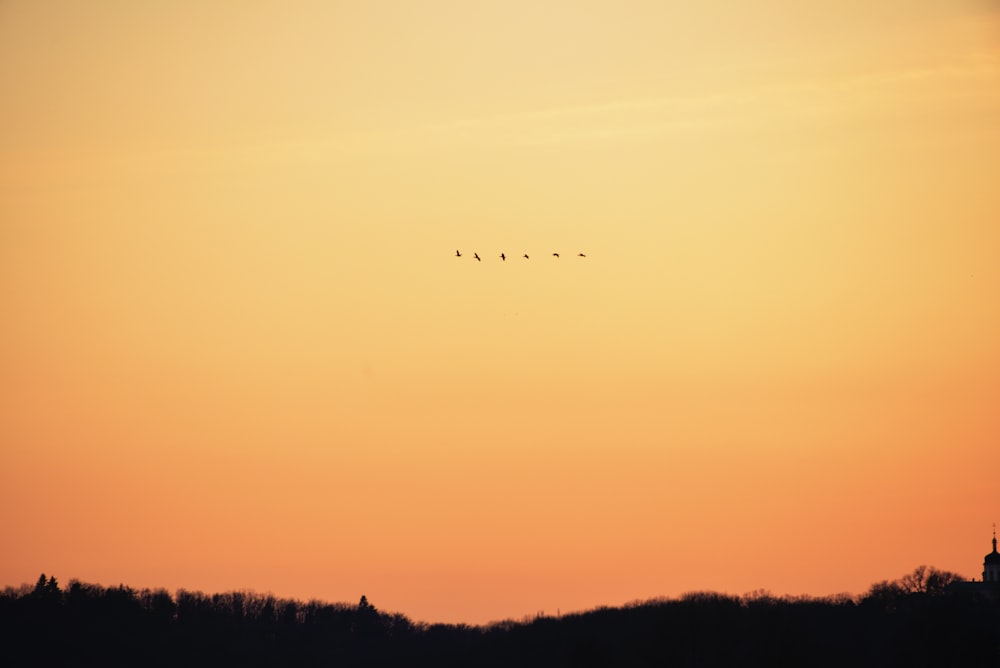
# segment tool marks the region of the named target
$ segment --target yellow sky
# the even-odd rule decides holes
[[[987,1],[782,2],[506,2],[2,2],[0,8],[0,477],[0,583],[32,582],[43,569],[65,579],[216,591],[242,587],[303,598],[370,601],[420,619],[475,622],[703,589],[819,594],[853,591],[927,563],[976,577],[1000,504],[1000,352],[1000,5]]]

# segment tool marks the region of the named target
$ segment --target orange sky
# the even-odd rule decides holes
[[[709,589],[739,594],[762,587],[779,594],[856,592],[925,563],[978,578],[1000,500],[1000,4],[949,0],[778,2],[443,1],[409,2],[74,2],[11,0],[0,7],[0,585],[34,581],[40,572],[92,582],[214,591],[247,588],[289,597],[371,602],[421,620],[478,622]]]

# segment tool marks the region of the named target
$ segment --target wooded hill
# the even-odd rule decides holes
[[[1000,666],[1000,601],[988,592],[952,586],[958,576],[923,566],[900,580],[877,583],[864,595],[821,598],[777,597],[761,592],[739,597],[704,592],[555,617],[545,616],[478,626],[417,623],[400,614],[381,612],[363,597],[358,605],[295,601],[251,592],[233,592],[210,595],[191,591],[138,590],[122,585],[106,587],[73,581],[63,589],[55,578],[42,575],[34,586],[6,589],[0,596],[0,664],[7,666],[735,666]]]

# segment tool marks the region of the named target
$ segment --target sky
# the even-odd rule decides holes
[[[86,582],[213,592],[247,589],[291,598],[370,603],[424,621],[478,623],[702,591],[824,595],[856,592],[926,564],[978,579],[1000,503],[1000,3],[983,0],[669,1],[560,0],[247,2],[2,0],[0,15],[0,586],[36,581],[40,572]]]

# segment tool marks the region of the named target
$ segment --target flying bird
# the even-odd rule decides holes
[[[478,253],[474,253],[474,257],[477,261],[481,261],[481,259],[478,255]]]
[[[456,251],[456,257],[460,257],[462,256],[460,252],[457,249]]]
[[[557,258],[560,257],[559,253],[553,253],[553,256]]]
[[[581,257],[585,257],[587,256],[583,253],[578,253],[578,256]]]
[[[506,254],[502,253],[500,255],[501,260],[504,261],[505,261],[505,255]]]
[[[522,256],[526,259],[530,259],[528,255],[529,254],[525,254]]]

